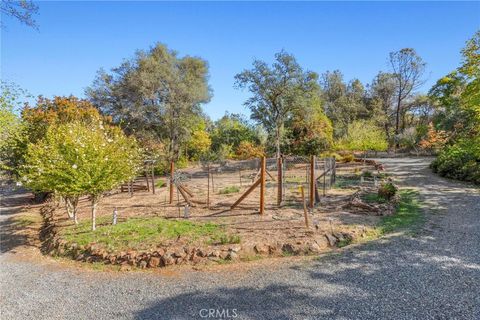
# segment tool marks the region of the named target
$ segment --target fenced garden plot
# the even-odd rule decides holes
[[[364,214],[364,208],[352,205],[352,199],[363,201],[373,208],[377,205],[371,203],[374,197],[363,193],[374,193],[378,185],[387,178],[378,169],[378,164],[367,161],[340,163],[331,158],[319,159],[312,157],[285,157],[281,159],[257,159],[241,161],[229,161],[218,163],[198,163],[183,169],[176,169],[174,163],[170,174],[154,178],[155,194],[145,188],[132,193],[113,191],[102,199],[97,210],[99,223],[97,231],[87,231],[82,223],[78,228],[70,223],[63,224],[68,230],[63,232],[72,241],[91,241],[107,249],[114,248],[146,250],[145,242],[149,250],[173,248],[181,251],[187,247],[202,248],[212,254],[216,250],[225,251],[223,258],[234,248],[241,247],[242,255],[271,254],[281,254],[285,251],[295,254],[322,251],[343,241],[347,238],[360,236],[375,226],[379,218],[377,214]],[[81,220],[88,220],[90,209],[88,199],[81,199],[79,205],[79,216]],[[146,177],[140,177],[132,183],[146,186]],[[180,231],[176,233],[161,226],[172,225]],[[112,225],[114,210],[117,214],[117,226]],[[129,235],[121,240],[120,234]],[[188,227],[182,224],[188,221]]]

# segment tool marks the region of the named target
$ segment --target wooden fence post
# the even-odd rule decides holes
[[[148,174],[148,170],[146,167],[145,172],[145,178],[147,186],[147,190],[149,193],[150,189],[150,186]]]
[[[309,228],[309,224],[307,211],[307,207],[305,199],[304,187],[302,186],[300,186],[301,190],[301,194],[303,203],[304,214],[305,224],[307,228]]]
[[[171,204],[173,203],[174,189],[174,182],[173,184],[174,176],[174,161],[171,161],[170,164],[170,194],[169,203]]]
[[[309,204],[310,208],[313,208],[315,203],[315,198],[314,196],[316,179],[315,178],[315,156],[313,155],[311,156],[310,169],[310,174],[309,197]]]
[[[277,160],[277,174],[278,172],[277,179],[278,179],[277,186],[277,205],[280,206],[282,202],[283,192],[283,176],[282,169],[283,164],[282,157],[279,157]]]
[[[155,193],[155,179],[154,166],[152,163],[151,168],[151,173],[152,185],[152,189],[154,195]]]
[[[207,207],[209,210],[210,200],[210,164],[208,164],[207,167]]]
[[[327,195],[326,194],[326,173],[327,175],[326,160],[324,163],[324,168],[323,183],[323,196]]]
[[[260,214],[263,215],[265,210],[265,196],[266,176],[266,158],[262,156],[261,163],[261,167],[260,186]]]

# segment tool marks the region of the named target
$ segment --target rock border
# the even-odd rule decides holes
[[[349,233],[341,232],[330,234],[320,234],[310,230],[310,236],[299,238],[286,242],[277,241],[197,247],[186,245],[178,247],[171,247],[159,248],[145,252],[140,252],[133,250],[116,252],[112,253],[93,243],[85,246],[70,242],[60,237],[57,226],[53,217],[56,209],[54,203],[47,203],[39,210],[44,221],[40,233],[40,238],[42,242],[42,253],[54,256],[61,256],[88,263],[99,262],[112,265],[119,265],[121,270],[127,271],[134,267],[143,268],[155,268],[173,265],[206,263],[210,261],[231,261],[254,256],[272,256],[309,255],[322,253],[349,243],[353,240],[354,236]]]

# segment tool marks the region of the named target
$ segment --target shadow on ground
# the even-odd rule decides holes
[[[407,187],[422,187],[421,196],[425,204],[427,221],[422,231],[415,236],[398,234],[353,248],[341,253],[324,257],[312,263],[273,271],[261,270],[253,276],[249,275],[248,285],[233,283],[221,279],[212,288],[200,289],[200,284],[193,281],[191,287],[183,288],[183,293],[161,298],[136,314],[135,319],[204,319],[208,308],[237,315],[236,319],[317,319],[321,318],[352,319],[480,319],[480,196],[477,191],[465,185],[432,176],[423,159],[402,160],[397,163],[393,161],[393,174]]]

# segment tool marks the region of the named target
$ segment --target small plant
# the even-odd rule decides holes
[[[348,162],[346,163],[351,162],[354,160],[354,155],[352,154],[347,154],[343,155],[343,161]]]
[[[212,237],[209,243],[214,244],[218,244],[222,245],[229,244],[237,244],[241,242],[241,239],[239,235],[231,235],[223,233],[224,234],[217,235],[219,236]]]
[[[239,187],[235,186],[229,186],[224,188],[219,191],[219,194],[227,194],[236,193],[240,191]]]
[[[159,188],[165,187],[166,186],[166,182],[163,180],[158,180],[157,182],[156,180],[155,186]]]
[[[368,170],[364,170],[366,171],[362,171],[364,172],[362,173],[364,177],[371,178],[373,177],[373,175],[372,171]]]
[[[387,199],[380,195],[375,193],[368,193],[362,196],[362,200],[368,203],[385,203]]]
[[[398,190],[398,189],[391,181],[381,185],[378,190],[378,196],[383,198],[387,200],[389,200],[394,197]]]

